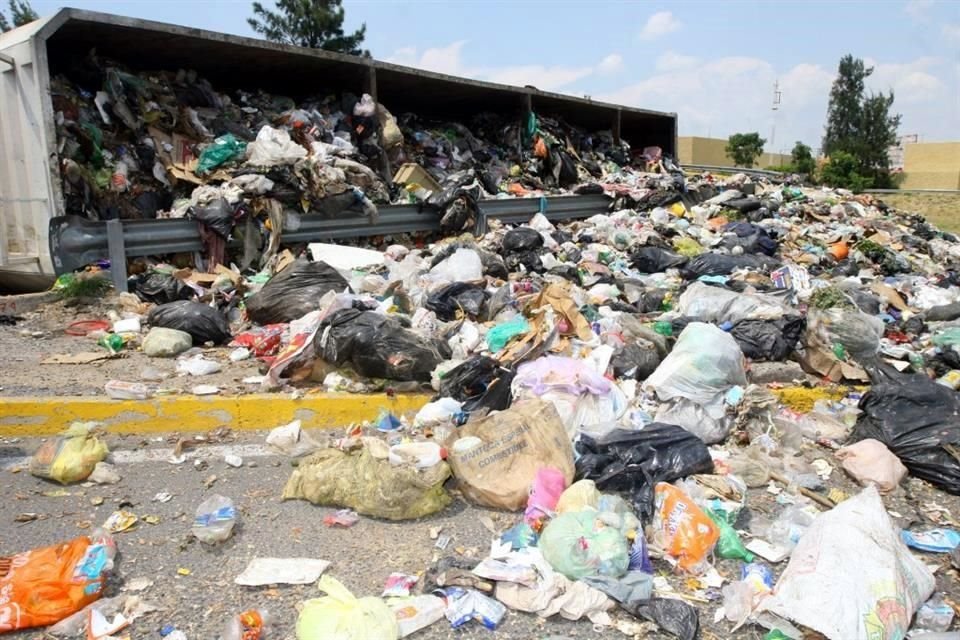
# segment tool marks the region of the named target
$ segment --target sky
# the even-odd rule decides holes
[[[849,52],[875,69],[867,81],[868,90],[895,93],[894,110],[903,116],[899,134],[918,134],[920,141],[960,141],[960,0],[729,1],[652,2],[600,0],[479,0],[439,1],[343,0],[348,30],[366,24],[366,46],[377,59],[452,74],[552,91],[678,114],[680,136],[728,137],[731,133],[757,131],[767,140],[767,150],[788,153],[797,140],[819,149],[830,89],[839,59]],[[255,37],[246,22],[252,4],[245,0],[74,0],[70,6]],[[33,8],[43,16],[55,12],[65,0],[32,0]],[[772,110],[775,82],[781,95],[778,110]]]

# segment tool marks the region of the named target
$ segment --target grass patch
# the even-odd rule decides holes
[[[77,274],[70,273],[60,276],[53,287],[64,299],[79,298],[100,298],[112,288],[112,281],[100,274],[81,273]]]
[[[960,194],[936,193],[927,194],[911,193],[902,194],[875,194],[875,196],[891,206],[910,213],[917,213],[923,215],[928,221],[942,230],[960,234]]]

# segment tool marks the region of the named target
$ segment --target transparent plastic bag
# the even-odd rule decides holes
[[[618,577],[625,573],[629,565],[629,552],[626,539],[617,528],[604,525],[597,512],[585,511],[561,514],[549,522],[542,532],[538,545],[544,557],[557,572],[573,580],[587,576],[598,575]]]

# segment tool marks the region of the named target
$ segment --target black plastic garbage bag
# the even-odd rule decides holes
[[[439,212],[441,219],[440,223],[442,231],[448,233],[457,233],[470,227],[475,223],[478,210],[477,201],[483,190],[483,186],[473,171],[465,171],[449,175],[443,182],[441,190],[432,194],[426,202],[426,206]]]
[[[630,257],[633,267],[642,273],[652,274],[664,272],[671,268],[677,268],[682,266],[688,262],[688,258],[668,250],[658,247],[648,246],[644,246],[635,251]]]
[[[743,320],[734,325],[730,332],[731,336],[735,339],[744,355],[752,360],[759,361],[783,361],[787,359],[806,330],[806,317],[789,315],[776,320]]]
[[[446,321],[455,320],[460,309],[468,316],[474,319],[481,315],[487,294],[483,286],[474,283],[464,282],[456,282],[442,288],[430,295],[427,300],[425,306],[429,310],[434,311],[441,320]]]
[[[948,303],[950,304],[936,306],[929,309],[923,313],[924,319],[929,322],[951,321],[960,318],[960,302]]]
[[[738,198],[729,200],[723,203],[724,207],[732,208],[741,213],[746,213],[758,209],[762,206],[762,201],[754,196],[745,196],[747,197]]]
[[[576,447],[580,456],[576,463],[576,479],[593,479],[600,491],[617,491],[626,493],[643,521],[649,523],[653,514],[654,485],[658,482],[671,482],[692,474],[713,472],[713,464],[708,448],[700,438],[679,426],[661,423],[651,423],[639,431],[617,429],[599,439],[583,434]]]
[[[181,280],[169,274],[160,272],[151,272],[133,277],[128,281],[128,287],[142,301],[157,304],[164,304],[178,300],[187,300],[195,296],[195,291]]]
[[[347,281],[332,267],[322,261],[311,262],[304,258],[300,258],[275,275],[256,293],[246,300],[247,316],[253,321],[262,325],[289,322],[317,309],[320,298],[329,291],[343,291],[349,289]]]
[[[446,373],[441,379],[439,397],[450,397],[464,403],[462,409],[468,413],[484,408],[490,410],[504,410],[510,406],[512,397],[510,389],[515,373],[512,369],[503,368],[497,360],[484,356],[475,356]]]
[[[436,366],[450,355],[448,346],[441,341],[428,339],[402,326],[397,319],[372,311],[364,311],[352,308],[339,310],[323,321],[315,339],[318,353],[325,361],[338,365],[351,364],[356,372],[366,377],[405,381],[429,381]]]
[[[207,305],[192,301],[180,300],[155,307],[149,314],[147,318],[147,323],[152,326],[179,330],[190,334],[195,345],[199,345],[209,342],[216,344],[222,344],[230,339],[231,335],[229,324],[225,316],[219,311]]]
[[[529,227],[521,227],[509,230],[502,239],[501,250],[503,254],[515,253],[540,249],[544,243],[543,238],[539,232]]]
[[[218,234],[224,238],[229,238],[235,223],[233,208],[229,204],[224,198],[217,198],[206,205],[193,207],[191,210],[192,217],[203,223]]]
[[[694,279],[703,276],[728,275],[737,269],[747,268],[765,272],[780,266],[778,261],[763,255],[729,255],[707,252],[699,255],[690,260],[681,270],[681,274],[687,279]]]
[[[681,600],[670,598],[652,598],[648,600],[628,602],[619,605],[626,611],[633,615],[656,623],[660,628],[682,640],[695,640],[699,635],[700,624],[697,609],[688,603]]]
[[[960,495],[960,398],[952,388],[941,385],[921,374],[909,376],[900,376],[894,381],[885,380],[873,385],[871,389],[861,400],[859,407],[862,411],[853,433],[853,441],[872,438],[884,443],[903,463],[911,474],[927,481],[950,493]]]
[[[731,222],[724,226],[723,232],[728,235],[724,239],[724,245],[729,249],[739,246],[747,253],[760,253],[770,256],[774,255],[778,246],[777,241],[771,237],[765,229],[749,222]]]
[[[629,378],[644,381],[659,366],[661,359],[655,345],[644,342],[627,343],[617,351],[613,356],[610,363],[617,378]]]

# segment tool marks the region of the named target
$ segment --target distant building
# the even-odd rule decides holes
[[[960,142],[924,142],[904,145],[902,168],[904,177],[900,187],[904,189],[944,189],[955,190],[960,189]]]
[[[678,158],[681,165],[704,165],[724,167],[734,167],[733,161],[726,154],[725,148],[728,140],[722,139],[691,136],[687,137],[681,136],[678,140]],[[782,166],[790,163],[791,155],[764,152],[752,168],[764,168],[772,166]]]
[[[904,149],[907,144],[914,144],[918,142],[919,138],[918,134],[911,134],[899,137],[896,144],[888,148],[888,156],[890,163],[890,168],[895,171],[902,171],[904,164]]]

